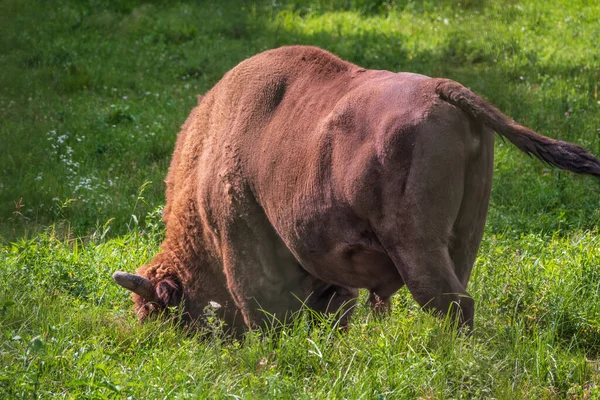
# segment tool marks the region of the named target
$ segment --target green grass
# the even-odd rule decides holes
[[[349,333],[341,333],[324,323],[310,329],[306,317],[278,334],[249,335],[239,342],[222,338],[217,323],[212,336],[202,338],[176,328],[168,321],[139,325],[129,311],[128,295],[108,279],[114,269],[131,270],[150,256],[158,244],[160,232],[136,233],[115,239],[67,240],[50,231],[31,240],[22,240],[4,248],[0,256],[4,266],[0,278],[0,323],[3,328],[0,340],[0,389],[9,397],[109,397],[158,398],[169,397],[224,398],[231,394],[245,398],[419,398],[560,398],[570,395],[600,394],[600,361],[600,277],[598,273],[600,237],[594,233],[541,238],[537,235],[525,235],[517,242],[502,235],[489,237],[482,248],[470,293],[478,300],[475,334],[468,338],[459,336],[441,321],[420,311],[405,290],[395,296],[392,316],[375,321],[363,305],[359,306]]]
[[[250,334],[239,342],[223,338],[216,320],[212,335],[184,332],[169,321],[137,325],[128,295],[111,282],[110,275],[115,269],[131,271],[153,256],[163,235],[159,212],[164,202],[164,178],[177,131],[197,99],[238,62],[264,49],[295,43],[318,45],[367,68],[409,71],[452,78],[475,90],[515,119],[548,136],[576,142],[600,156],[600,4],[593,1],[533,1],[467,0],[461,2],[328,0],[257,3],[232,1],[222,5],[211,2],[66,1],[0,0],[0,161],[0,398],[322,398],[506,398],[600,398],[600,186],[597,180],[553,169],[516,151],[510,144],[497,141],[494,184],[486,232],[469,288],[477,303],[475,334],[468,338],[458,335],[444,323],[420,311],[405,289],[394,296],[391,316],[376,321],[361,304],[347,333],[341,334],[324,323],[311,328],[306,313],[281,333]]]

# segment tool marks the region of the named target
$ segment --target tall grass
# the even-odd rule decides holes
[[[596,269],[600,261],[598,234],[591,233],[541,238],[537,235],[522,236],[519,241],[501,235],[484,241],[470,293],[477,299],[476,330],[470,338],[456,333],[448,323],[420,311],[406,290],[395,296],[392,315],[375,320],[361,301],[349,332],[344,333],[325,321],[316,324],[306,311],[292,325],[276,333],[257,332],[237,341],[224,337],[217,322],[211,332],[186,332],[168,320],[139,325],[129,310],[128,294],[109,281],[113,269],[131,270],[151,256],[160,238],[153,232],[135,233],[115,239],[83,241],[59,237],[51,230],[31,240],[21,240],[3,248],[0,258],[3,268],[0,272],[0,389],[8,398],[43,397],[223,398],[230,396],[245,398],[471,398],[553,398],[599,396],[600,362],[600,277]]]

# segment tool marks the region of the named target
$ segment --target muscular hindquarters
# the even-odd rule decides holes
[[[387,165],[383,167],[382,204],[380,214],[375,214],[372,225],[378,238],[395,265],[414,298],[423,306],[434,309],[443,314],[447,313],[452,303],[458,303],[462,309],[462,322],[471,324],[474,310],[473,302],[466,291],[466,284],[481,237],[488,202],[492,168],[493,137],[490,131],[474,126],[462,112],[445,103],[438,103],[432,113],[436,117],[426,119],[403,138],[397,139],[398,146],[386,161]],[[400,173],[396,173],[400,160],[410,159],[410,164]]]
[[[458,215],[454,223],[449,245],[449,251],[457,276],[462,284],[466,287],[475,261],[484,230],[490,195],[493,171],[493,158],[494,134],[490,129],[475,122],[469,121],[469,134],[466,153],[463,196]]]

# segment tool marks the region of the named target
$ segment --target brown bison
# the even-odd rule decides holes
[[[181,306],[187,319],[201,321],[204,308],[213,301],[223,306],[218,310],[230,328],[238,333],[300,308],[302,304],[322,312],[341,311],[344,325],[360,288],[369,289],[372,307],[387,309],[391,295],[405,284],[421,306],[459,319],[460,323],[472,327],[475,303],[465,290],[483,233],[492,182],[494,130],[523,151],[560,168],[600,177],[600,160],[577,145],[544,137],[516,123],[457,82],[415,74],[363,69],[316,47],[293,46],[267,51],[240,63],[209,91],[191,113],[180,132],[166,180],[166,238],[154,260],[138,269],[136,275],[116,271],[115,282],[132,291],[139,318],[172,306]]]

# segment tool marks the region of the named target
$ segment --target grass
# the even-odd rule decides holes
[[[131,270],[152,254],[160,238],[160,231],[130,234],[116,239],[67,240],[49,231],[31,240],[22,240],[4,248],[0,256],[4,266],[0,282],[1,370],[0,388],[9,398],[30,397],[109,397],[158,398],[169,397],[224,398],[235,395],[244,398],[490,398],[549,398],[598,396],[600,341],[600,277],[595,269],[600,261],[600,238],[592,233],[542,238],[536,235],[523,236],[516,251],[514,240],[503,235],[487,239],[482,248],[470,293],[478,300],[476,331],[471,338],[459,336],[447,324],[418,310],[406,290],[395,296],[392,316],[376,320],[360,305],[351,330],[344,335],[325,323],[311,329],[304,313],[294,325],[277,334],[249,335],[239,342],[223,338],[216,323],[213,336],[203,338],[196,334],[187,334],[168,321],[154,322],[139,326],[128,309],[128,296],[107,278],[114,269]]]
[[[596,2],[465,0],[459,4],[449,1],[293,1],[273,3],[230,2],[225,6],[214,2],[62,1],[0,0],[0,116],[0,160],[0,398],[122,398],[470,398],[600,398],[600,185],[596,180],[559,171],[524,156],[507,143],[496,143],[495,177],[486,232],[469,288],[477,303],[475,334],[466,339],[446,324],[420,311],[405,289],[394,297],[391,316],[376,321],[361,304],[346,335],[324,323],[312,328],[306,312],[280,333],[248,334],[241,342],[223,338],[216,320],[212,335],[185,332],[166,321],[137,325],[127,294],[112,283],[109,275],[116,269],[131,271],[154,255],[163,235],[159,212],[164,202],[164,179],[176,133],[197,98],[238,62],[264,49],[295,43],[318,45],[367,68],[410,71],[452,78],[475,90],[515,119],[548,136],[573,141],[600,155],[600,56],[600,7]]]

